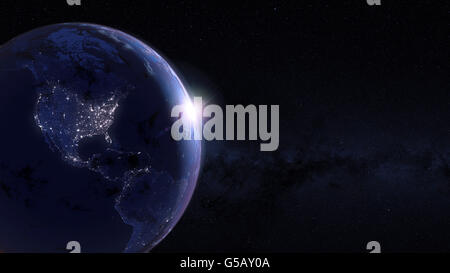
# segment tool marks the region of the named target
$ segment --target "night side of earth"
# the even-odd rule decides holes
[[[177,142],[170,137],[170,110],[174,105],[184,103],[189,97],[180,79],[164,58],[143,42],[121,31],[98,25],[77,23],[67,23],[39,28],[19,36],[0,47],[0,123],[2,128],[0,138],[0,245],[3,252],[67,252],[66,245],[68,241],[78,241],[83,247],[83,252],[144,252],[153,248],[170,232],[182,215],[190,200],[196,184],[200,166],[201,146],[199,141]]]

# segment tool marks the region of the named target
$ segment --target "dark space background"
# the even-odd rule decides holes
[[[345,1],[163,1],[104,1],[82,0],[82,7],[70,7],[62,1],[1,1],[0,6],[0,44],[35,27],[56,23],[78,21],[102,24],[123,30],[146,41],[167,57],[183,78],[193,95],[200,95],[211,104],[280,104],[280,146],[277,152],[259,152],[259,142],[204,142],[204,159],[197,190],[187,211],[176,227],[154,251],[161,252],[366,252],[366,243],[373,240],[379,241],[384,252],[430,252],[450,251],[450,102],[448,60],[448,21],[449,4],[445,1],[382,1],[382,6],[368,6],[365,0]]]

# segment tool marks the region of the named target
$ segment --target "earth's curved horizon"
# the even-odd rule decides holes
[[[20,35],[0,47],[0,122],[6,128],[0,137],[0,248],[4,252],[66,252],[66,242],[79,241],[83,252],[147,252],[158,244],[172,229],[185,211],[195,188],[200,167],[201,145],[199,141],[176,142],[170,138],[170,110],[174,105],[186,103],[190,99],[182,82],[166,60],[147,44],[124,32],[105,26],[88,23],[64,23],[40,27]]]

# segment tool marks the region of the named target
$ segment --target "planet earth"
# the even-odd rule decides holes
[[[195,189],[201,162],[201,143],[197,141],[173,141],[169,131],[174,121],[170,114],[173,106],[189,102],[190,98],[182,82],[166,60],[146,43],[124,32],[104,26],[84,23],[65,23],[42,27],[18,36],[0,47],[0,209],[0,252],[69,252],[67,246],[76,242],[81,252],[148,252],[167,236],[185,211]]]

